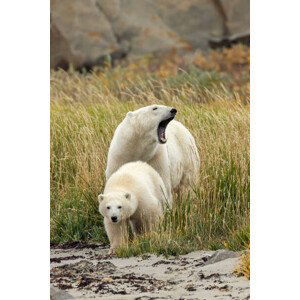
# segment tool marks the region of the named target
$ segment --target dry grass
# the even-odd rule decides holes
[[[240,264],[239,265],[235,271],[235,273],[239,276],[243,276],[247,278],[248,279],[250,279],[250,247],[249,245],[249,249],[245,252],[241,258]]]
[[[166,213],[163,221],[158,230],[134,240],[118,250],[118,255],[127,256],[150,252],[169,254],[180,254],[196,249],[204,249],[229,248],[235,250],[245,249],[249,242],[249,91],[248,81],[239,84],[230,73],[207,71],[191,66],[180,72],[171,73],[166,76],[161,76],[162,66],[151,71],[147,65],[140,71],[141,66],[137,64],[125,67],[109,68],[89,74],[80,74],[76,72],[52,72],[51,79],[51,240],[58,242],[89,239],[107,243],[107,239],[97,205],[97,195],[103,190],[107,150],[115,128],[124,117],[127,111],[152,103],[156,103],[175,106],[178,111],[177,119],[190,129],[198,145],[201,159],[200,182],[199,186],[195,186],[188,196],[183,199],[175,198],[174,208]]]

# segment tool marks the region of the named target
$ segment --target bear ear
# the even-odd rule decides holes
[[[125,196],[126,199],[129,200],[131,199],[131,194],[130,193],[126,193]]]
[[[104,195],[102,194],[101,193],[98,197],[98,201],[100,202],[104,200]]]
[[[131,111],[130,111],[125,115],[130,118],[133,116],[133,112]]]

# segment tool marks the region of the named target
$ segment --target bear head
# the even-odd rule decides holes
[[[132,215],[133,215],[136,209],[136,202],[133,195],[129,193],[119,192],[110,192],[112,193],[102,194],[98,195],[99,207],[99,211],[102,215],[102,216],[106,218],[113,223],[120,223],[118,222],[128,219]]]
[[[135,134],[146,135],[150,135],[152,140],[158,141],[160,144],[164,144],[167,140],[165,132],[168,124],[174,119],[177,112],[175,108],[162,105],[151,105],[149,106],[143,107],[139,109],[132,112],[128,112],[126,117],[132,125],[133,124],[136,131]]]

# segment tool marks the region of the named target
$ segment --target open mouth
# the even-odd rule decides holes
[[[166,128],[169,122],[173,120],[175,116],[173,116],[169,118],[160,122],[158,126],[157,132],[158,136],[159,143],[163,144],[167,142],[167,140],[165,134]]]

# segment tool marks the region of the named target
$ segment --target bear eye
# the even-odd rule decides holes
[[[107,209],[110,209],[110,206],[107,206]]]
[[[155,107],[154,106],[153,110],[157,110],[159,108]]]
[[[122,207],[123,206],[118,206],[118,209],[121,209]]]

